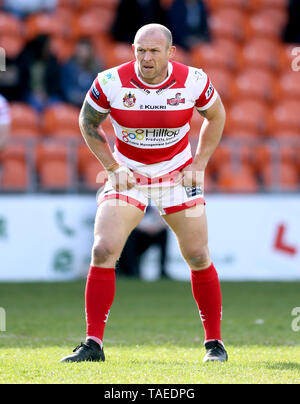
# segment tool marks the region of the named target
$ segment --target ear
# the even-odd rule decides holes
[[[176,47],[174,46],[170,46],[169,51],[169,59],[172,59],[175,55],[176,51]]]
[[[132,48],[134,55],[135,53],[135,46],[136,45],[132,44]]]

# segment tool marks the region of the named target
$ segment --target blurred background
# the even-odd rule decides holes
[[[0,0],[0,203],[0,280],[59,280],[72,279],[86,274],[89,263],[94,214],[96,210],[95,194],[100,184],[95,181],[101,167],[84,143],[78,127],[78,114],[85,95],[98,72],[133,59],[131,46],[136,30],[144,24],[155,22],[164,24],[172,31],[177,49],[176,60],[206,71],[223,99],[227,113],[227,120],[223,138],[207,167],[205,183],[212,255],[223,279],[300,279],[300,181],[300,2],[295,0],[23,0]],[[152,279],[162,276],[185,280],[189,275],[179,254],[176,241],[153,210],[149,209],[144,221],[130,238],[119,263],[119,274]],[[191,123],[190,140],[194,149],[203,119],[196,111]],[[114,131],[108,118],[102,125],[113,147]],[[140,266],[139,256],[145,260]]]

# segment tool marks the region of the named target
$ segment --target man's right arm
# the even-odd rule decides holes
[[[106,119],[109,113],[102,113],[96,110],[85,100],[79,115],[79,124],[82,134],[87,145],[91,151],[101,163],[106,170],[113,186],[118,191],[123,191],[132,188],[135,184],[133,176],[128,169],[121,165],[115,160],[104,132],[100,127],[101,123]]]
[[[99,128],[101,124],[107,117],[110,113],[101,113],[96,110],[85,100],[81,109],[79,117],[79,124],[81,131],[83,137],[87,145],[91,151],[101,163],[107,171],[117,169],[119,165],[114,158],[106,137],[104,131]]]

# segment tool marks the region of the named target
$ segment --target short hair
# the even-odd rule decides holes
[[[167,39],[167,43],[168,47],[173,45],[173,37],[171,32],[168,28],[163,25],[155,23],[151,23],[143,26],[137,31],[134,39],[134,43],[136,43],[137,38],[145,32],[150,31],[155,31],[159,30],[165,37]]]

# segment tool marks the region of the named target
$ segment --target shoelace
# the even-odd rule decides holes
[[[87,345],[83,343],[82,343],[76,347],[73,351],[74,352],[78,351],[80,348],[85,346],[86,348],[87,346]]]

